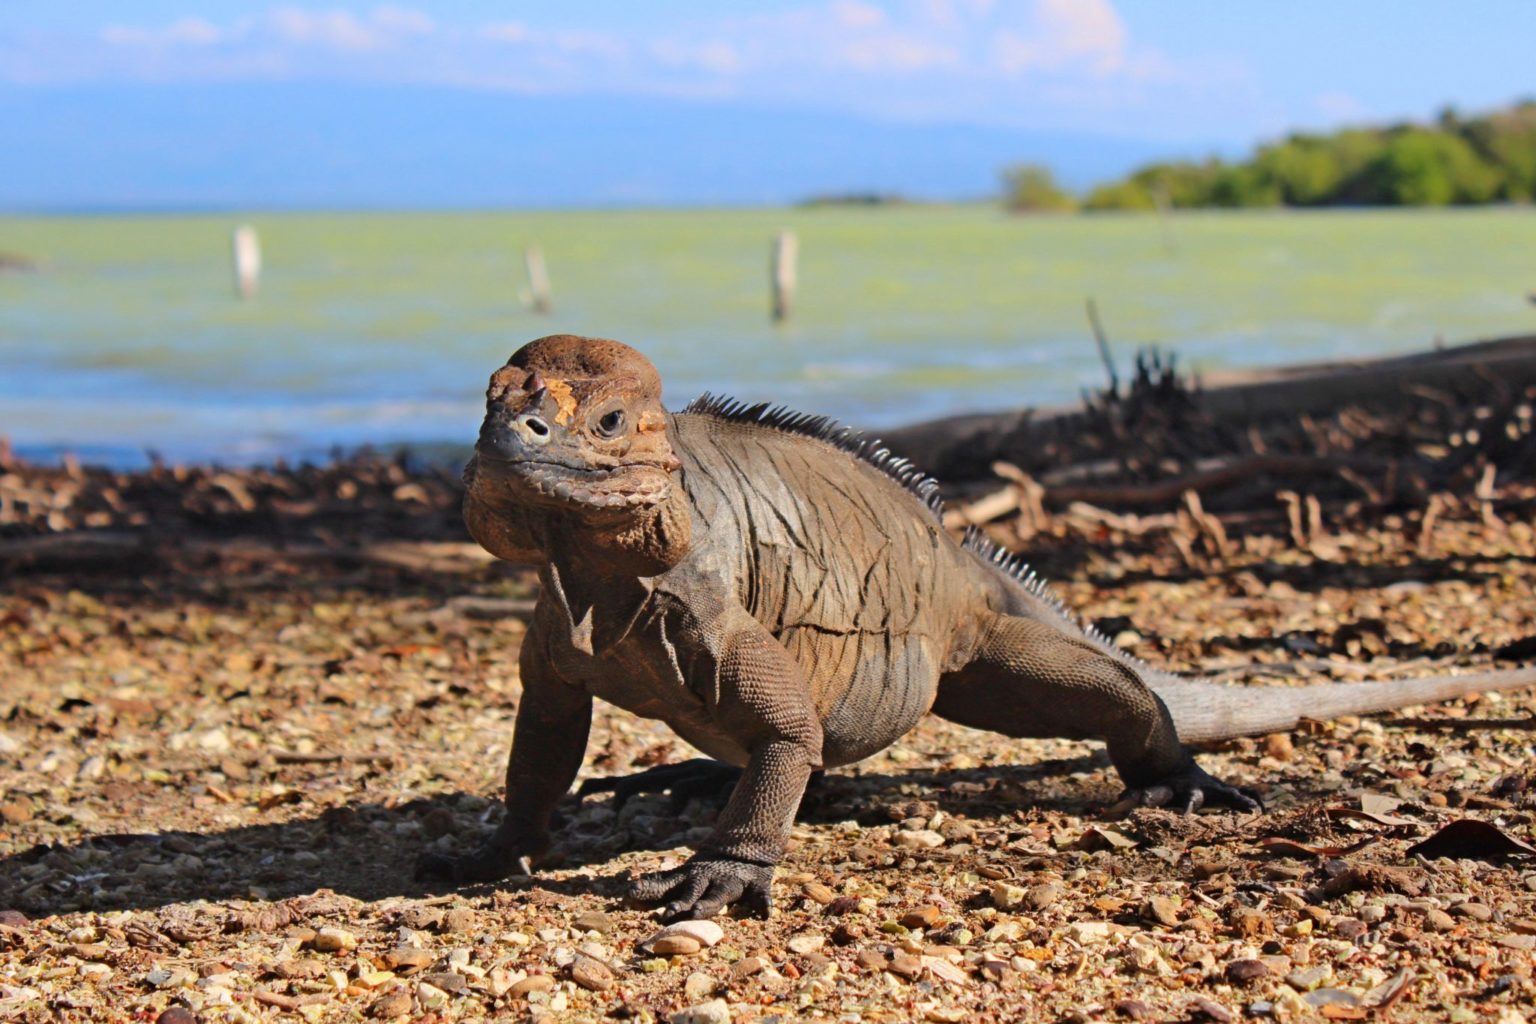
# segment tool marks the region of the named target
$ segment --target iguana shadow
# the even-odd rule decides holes
[[[314,815],[214,831],[177,830],[93,835],[73,843],[41,844],[0,859],[0,909],[16,909],[34,917],[82,911],[145,910],[194,901],[276,901],[325,889],[366,901],[427,897],[451,891],[446,883],[413,878],[413,865],[434,832],[447,833],[460,845],[471,845],[492,827],[497,813],[486,799],[465,794],[441,794],[397,805],[363,802],[332,807]],[[894,823],[915,805],[970,819],[1002,819],[1024,809],[1089,814],[1115,797],[1099,776],[1109,764],[1098,752],[1080,758],[949,771],[923,770],[901,773],[832,772],[802,808],[801,821],[815,824],[854,820],[865,826]],[[662,824],[658,829],[626,829],[616,838],[610,798],[567,799],[555,838],[560,867],[597,867],[597,872],[567,879],[546,874],[463,889],[466,894],[535,890],[621,899],[629,881],[628,870],[613,863],[619,851],[672,850],[686,857],[690,830],[707,827],[717,808],[702,800],[674,810],[665,796],[634,797],[634,812]]]

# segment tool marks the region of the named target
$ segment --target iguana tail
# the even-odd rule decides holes
[[[1056,623],[1075,632],[1107,654],[1132,667],[1168,707],[1180,738],[1191,743],[1290,730],[1302,719],[1327,720],[1341,715],[1373,713],[1458,698],[1471,693],[1536,686],[1536,667],[1474,673],[1389,680],[1285,686],[1230,685],[1169,674],[1124,651],[1096,629],[1079,621],[1021,558],[994,544],[978,531],[968,531],[962,546],[974,553],[989,570],[1000,574],[1010,584],[1008,613]]]
[[[1325,720],[1348,714],[1365,714],[1454,699],[1476,692],[1506,690],[1536,686],[1536,666],[1520,669],[1352,683],[1328,683],[1293,686],[1228,685],[1204,680],[1178,678],[1161,672],[1146,673],[1147,684],[1163,699],[1173,718],[1180,738],[1189,743],[1284,731],[1294,728],[1301,719]]]

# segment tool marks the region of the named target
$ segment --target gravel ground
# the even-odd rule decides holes
[[[417,1019],[972,1021],[1237,1018],[1525,1022],[1536,999],[1536,860],[1518,845],[1533,840],[1533,694],[1526,692],[1226,744],[1202,755],[1216,775],[1265,791],[1269,813],[1250,817],[1116,809],[1117,783],[1100,749],[1081,743],[1008,740],[930,719],[882,756],[831,774],[806,802],[768,921],[730,919],[655,943],[655,914],[620,899],[629,876],[677,864],[708,829],[714,807],[639,796],[616,814],[608,798],[569,803],[556,866],[534,878],[452,892],[414,882],[410,865],[423,849],[463,845],[492,824],[519,688],[516,662],[530,578],[512,567],[473,564],[440,571],[200,549],[128,572],[16,573],[0,595],[0,1019],[201,1021]],[[1242,536],[1211,571],[1194,572],[1169,541],[1060,533],[1033,541],[1068,602],[1148,661],[1264,686],[1290,679],[1447,670],[1536,654],[1536,541],[1530,528],[1444,507],[1429,538],[1391,517],[1297,547],[1285,536]],[[600,707],[582,777],[618,774],[691,755],[664,726]],[[1407,852],[1450,822],[1467,819],[1456,858]]]

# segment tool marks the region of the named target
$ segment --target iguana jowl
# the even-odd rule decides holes
[[[478,852],[460,859],[425,857],[421,869],[459,881],[489,881],[526,868],[547,846],[549,820],[582,764],[594,697],[666,723],[705,754],[744,768],[709,841],[681,868],[637,880],[634,895],[666,903],[667,917],[710,916],[734,902],[767,913],[771,879],[811,772],[865,758],[896,741],[927,713],[1012,736],[1101,739],[1127,788],[1145,802],[1259,808],[1252,793],[1219,782],[1198,767],[1180,742],[1284,730],[1301,719],[1378,710],[1536,682],[1533,670],[1385,682],[1249,689],[1178,678],[1153,670],[1078,625],[1022,565],[975,534],[958,543],[940,525],[935,484],[902,461],[824,418],[705,397],[677,415],[663,410],[659,374],[640,353],[616,341],[560,335],[528,343],[492,376],[476,452],[466,468],[465,519],[474,538],[498,557],[538,565],[543,591],[521,651],[522,694],[506,777],[506,817]]]

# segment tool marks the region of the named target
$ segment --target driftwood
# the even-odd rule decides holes
[[[1458,391],[1496,386],[1516,390],[1536,384],[1536,339],[1535,335],[1507,338],[1387,359],[1300,365],[1277,369],[1207,375],[1200,390],[1191,396],[1201,417],[1221,427],[1234,430],[1267,419],[1319,415],[1362,401],[1385,406],[1435,394],[1454,405]],[[933,472],[946,482],[988,478],[992,463],[1001,460],[1022,464],[1043,441],[1087,428],[1092,408],[1086,404],[1074,407],[1030,409],[949,417],[886,432],[883,442],[894,452]]]

